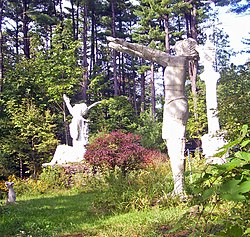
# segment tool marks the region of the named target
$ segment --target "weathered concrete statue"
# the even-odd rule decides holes
[[[16,195],[13,187],[14,186],[14,182],[5,182],[5,184],[8,189],[8,194],[6,203],[8,204],[9,203],[15,203],[16,199]]]
[[[48,163],[43,164],[44,167],[49,166],[53,166],[56,164],[63,164],[68,163],[79,162],[84,159],[84,155],[86,151],[86,146],[88,143],[88,135],[89,131],[88,124],[88,120],[84,118],[87,114],[90,109],[101,102],[96,102],[89,106],[84,103],[80,103],[73,106],[70,104],[70,100],[64,93],[63,98],[69,111],[72,116],[71,122],[69,126],[70,130],[70,135],[73,141],[73,146],[63,145],[59,145],[56,150],[53,159]]]
[[[173,194],[178,195],[182,195],[184,190],[184,164],[185,156],[184,158],[185,140],[186,125],[188,118],[188,103],[184,92],[185,82],[187,77],[188,63],[190,59],[198,58],[198,54],[196,50],[197,45],[196,41],[192,39],[188,39],[178,42],[175,46],[176,56],[171,56],[167,53],[138,44],[134,43],[129,43],[121,39],[109,37],[107,39],[110,41],[109,46],[119,51],[143,58],[157,63],[165,67],[164,75],[165,91],[165,99],[163,121],[162,136],[166,141],[172,169],[174,184]]]

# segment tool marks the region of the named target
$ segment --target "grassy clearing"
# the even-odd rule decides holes
[[[162,209],[158,207],[154,207],[150,209],[139,211],[134,211],[123,214],[118,214],[100,215],[94,212],[92,203],[97,198],[98,192],[76,194],[68,192],[61,192],[60,194],[48,195],[42,195],[31,198],[29,197],[22,197],[18,200],[18,204],[8,205],[3,205],[0,210],[1,211],[0,226],[0,236],[6,237],[9,236],[64,236],[97,236],[101,237],[112,236],[163,236],[164,232],[161,227],[166,225],[169,227],[174,226],[184,211],[183,206],[173,207]]]
[[[104,170],[94,174],[86,171],[68,175],[61,169],[45,169],[38,180],[15,180],[18,203],[13,205],[0,205],[0,237],[18,236],[23,237],[33,236],[38,237],[47,236],[66,237],[70,236],[77,237],[83,236],[108,237],[181,237],[189,236],[194,237],[224,236],[241,237],[250,236],[249,209],[249,183],[249,164],[250,158],[249,153],[242,152],[230,163],[218,166],[206,166],[202,160],[192,160],[192,183],[190,173],[186,172],[186,191],[188,195],[187,202],[181,202],[174,198],[168,198],[173,187],[169,162],[156,162],[146,169],[135,171],[130,171],[125,177],[119,168],[111,171]],[[244,159],[236,166],[234,162],[240,159]]]

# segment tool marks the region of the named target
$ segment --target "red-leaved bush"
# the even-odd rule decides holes
[[[140,145],[140,137],[135,135],[131,133],[126,134],[119,131],[115,131],[104,135],[95,139],[92,143],[88,145],[87,150],[85,154],[85,159],[91,164],[95,166],[102,167],[107,166],[112,169],[116,167],[120,167],[124,175],[128,171],[141,168],[150,163],[150,150],[145,148]]]

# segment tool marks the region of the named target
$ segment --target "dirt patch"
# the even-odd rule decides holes
[[[185,230],[177,230],[172,232],[171,230],[173,229],[173,228],[169,226],[164,225],[160,227],[159,228],[159,232],[160,232],[162,236],[167,237],[185,237],[189,236],[190,232],[191,231]],[[86,235],[82,233],[76,233],[74,234],[69,234],[58,236],[59,237],[85,237]],[[97,235],[92,235],[95,236],[99,236]],[[139,235],[135,235],[137,236],[139,237]]]
[[[190,232],[191,231],[183,230],[171,231],[172,229],[172,227],[167,226],[163,225],[165,226],[161,226],[160,229],[161,234],[165,237],[185,237],[189,236]]]
[[[77,233],[79,234],[69,234],[61,236],[57,236],[60,237],[82,237],[86,236],[82,233]]]

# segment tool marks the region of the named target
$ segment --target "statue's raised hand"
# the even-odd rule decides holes
[[[69,103],[70,101],[69,97],[68,97],[64,94],[63,93],[63,98],[65,102],[65,103]]]

